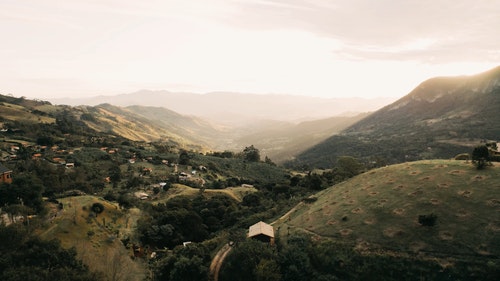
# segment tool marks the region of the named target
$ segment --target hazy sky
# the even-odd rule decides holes
[[[39,98],[122,94],[144,89],[198,92],[227,91],[305,95],[328,97],[351,96],[370,97],[383,96],[397,97],[405,95],[422,81],[433,76],[471,74],[484,71],[500,64],[500,1],[490,0],[256,0],[156,0],[0,0],[0,93]]]

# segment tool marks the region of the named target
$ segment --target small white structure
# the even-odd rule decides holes
[[[248,237],[251,238],[257,239],[264,242],[269,242],[270,244],[274,244],[274,230],[273,226],[272,226],[261,221],[249,227]]]
[[[134,195],[138,198],[142,200],[145,200],[149,198],[149,195],[147,193],[143,192],[135,192]]]

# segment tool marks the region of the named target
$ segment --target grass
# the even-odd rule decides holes
[[[244,196],[250,193],[257,192],[257,189],[253,188],[234,187],[230,187],[225,189],[205,189],[202,195],[208,197],[212,196],[221,195],[227,196],[238,202],[241,202]],[[164,203],[173,198],[177,196],[196,196],[200,194],[200,189],[190,187],[185,185],[179,184],[173,184],[171,188],[169,188],[167,192],[165,192],[157,199],[152,202],[155,203]]]
[[[498,256],[500,252],[500,215],[500,166],[496,165],[483,170],[477,170],[468,162],[447,160],[428,160],[395,165],[370,171],[318,193],[316,202],[299,206],[288,219],[274,225],[280,229],[279,235],[286,236],[288,231],[296,231],[309,233],[319,239],[328,238],[354,245],[360,249],[367,251],[378,251],[382,250],[409,253],[428,253],[461,256]],[[418,215],[427,215],[432,213],[437,215],[437,224],[431,227],[422,226],[418,222]]]
[[[131,276],[131,280],[141,280],[144,276],[144,270],[143,266],[129,258],[124,258],[132,255],[131,250],[125,248],[119,239],[132,235],[136,220],[140,215],[140,211],[136,209],[124,211],[118,208],[118,205],[94,196],[79,196],[59,199],[59,202],[63,204],[64,208],[59,211],[54,207],[51,212],[52,216],[42,229],[39,229],[40,235],[43,239],[51,239],[56,238],[60,240],[63,247],[68,248],[74,247],[77,250],[78,256],[91,270],[104,272],[106,274],[115,270],[126,271]],[[97,202],[103,204],[105,210],[96,217],[91,216],[89,211],[92,204]],[[106,265],[112,264],[115,268],[109,269]]]
[[[55,123],[55,118],[44,116],[39,115],[31,113],[29,110],[22,106],[3,102],[0,105],[0,110],[2,113],[2,118],[9,120],[37,123]]]

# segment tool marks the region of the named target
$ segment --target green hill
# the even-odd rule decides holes
[[[500,66],[489,71],[473,76],[447,77],[440,77],[427,80],[421,84],[405,97],[379,110],[351,126],[338,135],[332,137],[299,155],[294,164],[299,165],[304,164],[327,167],[333,165],[339,156],[348,155],[360,158],[382,158],[388,163],[398,163],[423,159],[450,158],[459,153],[471,151],[471,146],[478,144],[480,140],[497,140],[500,135],[500,115],[496,113],[500,107]]]
[[[450,257],[494,257],[498,259],[500,251],[500,165],[497,164],[484,170],[477,170],[468,162],[450,160],[433,160],[412,162],[390,166],[370,171],[316,194],[317,201],[300,205],[288,216],[275,223],[280,237],[285,238],[292,232],[306,233],[318,239],[328,238],[350,245],[363,252],[385,252],[419,254]],[[419,223],[419,216],[435,214],[437,218],[434,226],[424,226]]]

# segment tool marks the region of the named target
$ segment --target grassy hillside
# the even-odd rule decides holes
[[[180,196],[186,196],[194,198],[200,194],[200,188],[193,188],[185,185],[179,184],[174,184],[165,192],[150,202],[154,204],[160,203],[164,203],[169,200],[175,197]],[[238,202],[241,202],[244,196],[258,191],[254,188],[238,187],[230,187],[222,189],[204,189],[202,193],[204,197],[208,198],[212,196],[216,196],[221,195],[226,196]]]
[[[287,217],[279,221],[275,226],[279,231],[279,236],[286,239],[290,232],[307,233],[318,239],[329,238],[352,246],[361,251],[372,252],[391,252],[454,257],[498,257],[500,253],[500,171],[500,164],[483,170],[477,170],[471,164],[460,161],[433,160],[404,163],[373,170],[325,190],[316,195],[317,201],[309,204],[303,203]],[[435,226],[422,226],[419,222],[419,215],[429,215],[434,214],[438,217]]]
[[[41,115],[34,113],[30,110],[23,106],[18,105],[4,102],[0,102],[0,112],[2,112],[2,118],[10,120],[18,121],[22,122],[41,123],[55,123],[55,118],[50,117]]]
[[[61,245],[66,248],[75,247],[79,257],[93,271],[103,272],[109,280],[113,280],[110,274],[124,281],[123,276],[128,276],[129,280],[142,280],[145,274],[144,267],[131,259],[132,250],[125,248],[120,239],[125,239],[134,233],[135,223],[140,215],[139,209],[123,210],[119,209],[118,205],[93,196],[77,196],[64,198],[58,200],[64,208],[59,211],[55,205],[51,212],[51,216],[43,228],[39,230],[41,238],[48,239],[56,238],[61,241]],[[104,211],[96,216],[90,210],[93,203],[101,203],[104,207]]]

